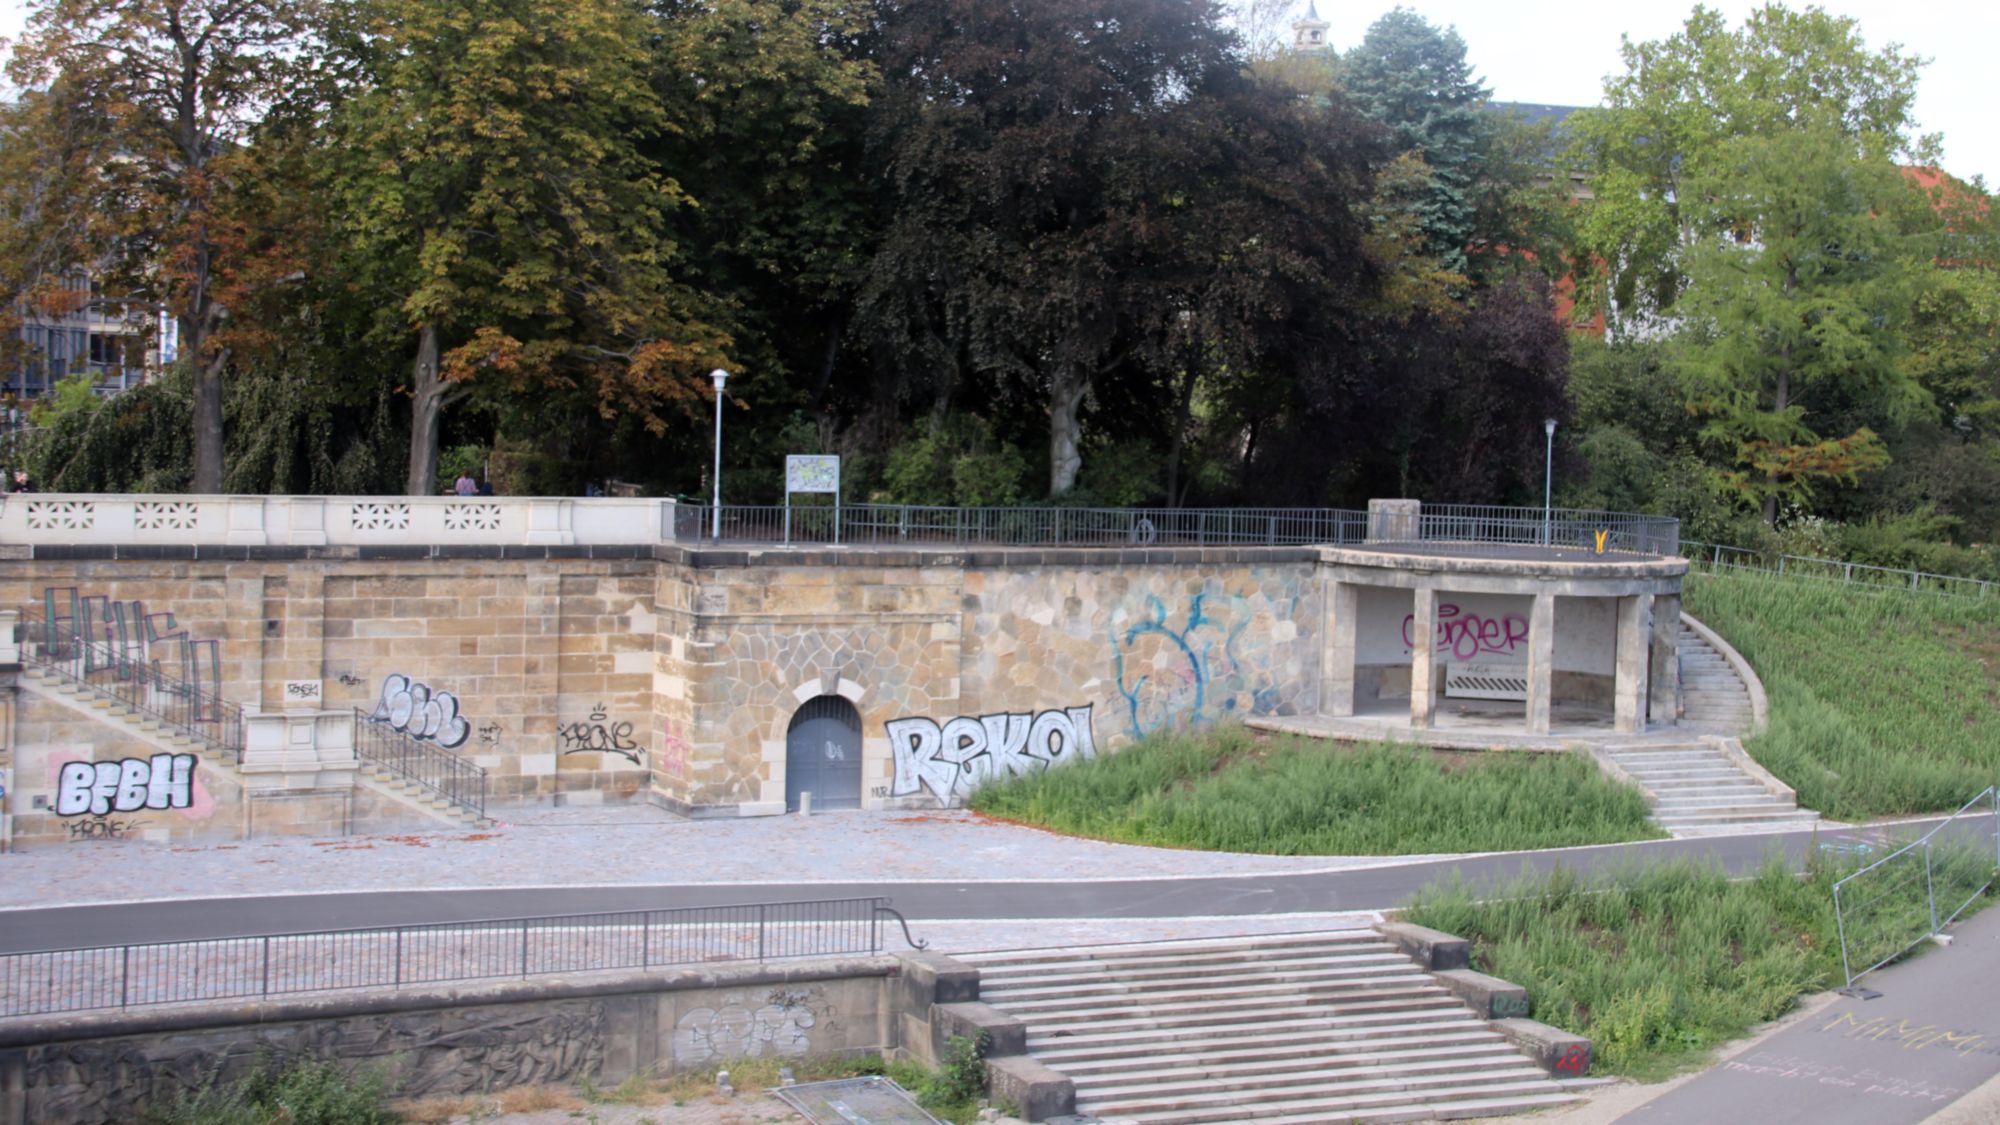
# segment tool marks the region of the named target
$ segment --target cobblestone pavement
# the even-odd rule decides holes
[[[1398,864],[1436,857],[1284,857],[1186,851],[1103,843],[1000,822],[965,811],[823,813],[818,815],[691,821],[648,806],[499,811],[500,825],[480,832],[441,828],[396,835],[251,840],[234,843],[165,846],[137,841],[95,840],[0,855],[0,908],[375,890],[822,882],[1079,881],[1208,875],[1304,873]]]

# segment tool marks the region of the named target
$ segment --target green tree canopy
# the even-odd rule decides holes
[[[334,178],[339,217],[369,287],[387,298],[387,336],[415,342],[409,385],[413,412],[407,490],[414,495],[434,491],[440,415],[467,395],[533,388],[543,395],[582,393],[607,417],[629,412],[664,430],[664,406],[697,408],[703,397],[701,374],[723,360],[729,336],[710,318],[707,302],[677,278],[668,214],[686,201],[677,183],[642,156],[639,144],[669,125],[649,78],[649,24],[626,0],[480,0],[444,5],[422,0],[367,0],[364,36],[353,46],[364,88],[340,109],[330,136],[342,157]]]

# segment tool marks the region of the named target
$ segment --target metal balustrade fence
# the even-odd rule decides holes
[[[424,791],[484,817],[487,791],[487,770],[447,748],[417,738],[371,718],[369,713],[354,709],[355,749],[359,759],[415,783]]]
[[[1633,514],[1463,505],[1425,505],[1416,518],[1385,513],[1371,526],[1368,511],[1306,508],[1248,508],[1214,509],[1027,507],[1010,508],[964,508],[865,504],[840,507],[791,505],[722,505],[718,522],[713,505],[677,505],[674,534],[678,541],[760,544],[829,543],[882,546],[937,546],[1070,547],[1384,545],[1471,543],[1671,556],[1679,547],[1677,519]]]
[[[147,658],[144,636],[120,617],[93,620],[87,613],[52,621],[29,610],[20,621],[23,660],[206,745],[231,762],[241,763],[244,743],[242,708],[221,696],[215,687],[187,681],[167,673],[159,661]]]
[[[1830,581],[1873,588],[1966,597],[1987,597],[2000,585],[1988,580],[1770,552],[1689,541],[1686,545],[1686,555],[1696,568],[1714,571],[1750,571],[1811,580]]]
[[[886,898],[877,897],[533,917],[0,954],[0,1016],[13,1017],[186,1002],[251,999],[318,991],[411,986],[565,973],[699,964],[875,954],[881,952],[884,915],[897,920],[910,947],[924,948]]]
[[[1867,862],[1864,866],[1834,883],[1832,891],[1846,987],[1852,991],[1861,977],[1899,957],[1946,927],[1993,885],[2000,862],[2000,790],[1989,787],[1924,835]],[[1864,858],[1870,845],[1862,844]]]

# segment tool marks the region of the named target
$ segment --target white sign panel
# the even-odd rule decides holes
[[[788,455],[786,461],[786,492],[837,494],[839,490],[840,458],[836,455]]]

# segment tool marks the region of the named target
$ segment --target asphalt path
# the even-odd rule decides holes
[[[1746,872],[1779,850],[1797,867],[1816,836],[1809,832],[1701,838],[1515,853],[1307,874],[1133,879],[1115,881],[828,882],[742,885],[715,884],[395,890],[57,906],[0,911],[0,953],[52,949],[566,914],[875,896],[890,897],[921,939],[924,920],[1188,917],[1385,910],[1401,905],[1419,888],[1455,874],[1482,889],[1496,888],[1530,870],[1545,871],[1560,866],[1589,873],[1686,857],[1717,862],[1733,872]]]
[[[1915,1125],[2000,1074],[2000,1014],[1995,1013],[1993,983],[2000,974],[2000,910],[1990,909],[1954,926],[1952,944],[1863,977],[1862,984],[1880,994],[1868,999],[1847,997],[1750,1047],[1618,1120],[1635,1125],[1710,1125],[1731,1120],[1773,1125]]]

